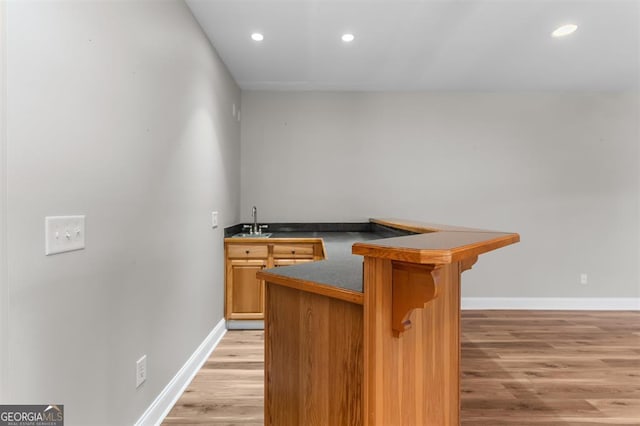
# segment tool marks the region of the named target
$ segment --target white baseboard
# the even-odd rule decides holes
[[[519,310],[612,310],[640,310],[640,298],[529,298],[494,298],[472,297],[464,297],[461,302],[461,308],[468,310],[485,310],[489,309],[504,310],[510,309]]]
[[[182,367],[142,415],[134,425],[141,426],[159,425],[167,415],[205,362],[218,344],[226,332],[225,321],[223,318],[213,329]]]

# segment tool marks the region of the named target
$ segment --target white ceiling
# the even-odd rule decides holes
[[[452,90],[456,91],[621,90],[637,90],[640,86],[640,0],[466,0],[414,1],[400,0],[187,0],[188,5],[242,89],[315,90]],[[563,38],[551,38],[550,33],[557,27],[570,22],[580,26],[573,35]],[[350,45],[339,40],[344,32],[352,32],[356,38]],[[258,43],[250,39],[251,32],[263,32],[265,41]]]

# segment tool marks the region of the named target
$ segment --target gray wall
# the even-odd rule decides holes
[[[0,1],[0,401],[5,401],[7,398],[8,389],[6,389],[7,378],[8,322],[8,299],[6,237],[6,139],[6,27],[5,12],[6,6],[5,2]]]
[[[231,116],[232,102],[239,103],[240,92],[183,1],[7,2],[7,115],[8,313],[8,378],[5,403],[64,403],[67,424],[133,424],[223,316],[223,228],[239,220],[239,123]],[[44,257],[44,219],[45,215],[86,214],[86,250]],[[148,355],[148,380],[140,389],[135,389],[135,362],[143,353]],[[221,227],[211,229],[211,210],[220,210]]]
[[[574,93],[531,93],[509,94],[455,93],[298,93],[246,91],[242,96],[242,219],[248,221],[251,205],[258,205],[262,221],[363,221],[370,217],[396,217],[491,229],[520,232],[522,243],[484,256],[473,270],[465,274],[464,297],[639,297],[639,149],[638,94]],[[589,285],[579,285],[579,273],[588,273]]]

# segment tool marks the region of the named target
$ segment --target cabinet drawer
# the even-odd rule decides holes
[[[314,254],[314,249],[313,244],[275,244],[273,250],[273,254],[274,258],[278,258],[295,259],[301,258],[312,259]]]
[[[227,245],[227,256],[230,258],[237,258],[241,259],[254,258],[267,258],[268,254],[268,247],[265,245]]]
[[[299,265],[305,263],[313,262],[315,260],[306,258],[300,258],[294,259],[288,258],[290,259],[275,259],[274,262],[274,267],[286,266]]]

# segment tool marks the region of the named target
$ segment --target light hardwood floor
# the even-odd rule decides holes
[[[640,312],[530,311],[462,311],[462,426],[518,425],[553,426],[640,425]],[[263,333],[259,331],[229,331],[165,420],[165,424],[263,425]]]

